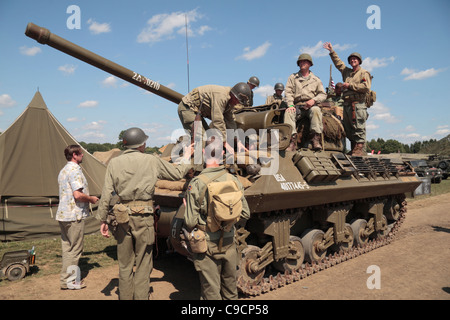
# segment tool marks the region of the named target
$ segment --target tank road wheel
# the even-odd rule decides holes
[[[281,272],[289,271],[290,272],[299,270],[304,260],[305,253],[302,242],[300,237],[295,236],[290,236],[289,253],[287,257],[278,261],[272,263],[275,269]]]
[[[345,232],[345,240],[336,244],[332,245],[330,249],[335,252],[339,252],[340,250],[344,251],[348,251],[353,247],[354,241],[354,233],[352,228],[350,224],[346,223]]]
[[[322,260],[326,255],[326,250],[322,250],[318,247],[320,243],[324,240],[324,231],[317,229],[309,229],[304,232],[301,239],[305,252],[305,260],[311,262],[316,262]]]
[[[25,276],[26,272],[25,266],[24,265],[15,263],[17,264],[13,264],[8,267],[6,273],[5,273],[7,277],[10,281],[14,281],[22,279]]]
[[[367,225],[367,221],[363,219],[358,219],[351,222],[351,228],[353,232],[354,245],[356,246],[361,245],[361,246],[366,245],[369,239],[369,235],[367,235],[365,230]]]
[[[374,232],[369,236],[373,239],[384,238],[388,233],[388,227],[387,229],[388,224],[387,219],[385,215],[383,215],[382,218],[382,229]]]
[[[237,276],[238,280],[241,276],[244,283],[251,285],[249,286],[254,286],[259,284],[264,275],[265,269],[259,270],[258,269],[259,262],[258,259],[260,255],[260,248],[252,245],[248,245],[242,252],[242,257],[237,272]]]
[[[390,198],[387,202],[384,208],[384,214],[388,220],[395,221],[397,221],[399,219],[400,215],[400,211],[401,207],[396,198]]]

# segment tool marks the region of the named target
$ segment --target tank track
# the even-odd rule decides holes
[[[274,290],[305,278],[321,271],[332,267],[338,264],[357,257],[383,246],[390,244],[395,239],[400,227],[404,221],[406,212],[406,200],[403,200],[402,205],[399,211],[399,216],[397,220],[388,226],[389,230],[386,236],[370,240],[363,246],[353,247],[346,251],[342,251],[329,254],[319,262],[305,263],[297,270],[292,271],[278,272],[276,275],[272,274],[262,279],[259,284],[255,285],[246,280],[241,275],[237,280],[238,291],[247,296],[257,296]]]

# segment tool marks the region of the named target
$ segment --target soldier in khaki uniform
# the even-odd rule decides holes
[[[234,112],[236,105],[241,104],[248,107],[251,96],[251,91],[247,83],[241,82],[231,88],[217,85],[207,85],[196,88],[183,97],[178,107],[178,114],[184,129],[190,134],[194,133],[193,126],[194,122],[202,121],[203,130],[214,129],[218,129],[222,136],[224,146],[231,152],[232,150],[226,139],[226,129],[237,129]],[[211,119],[209,127],[203,118]],[[241,150],[244,146],[238,140],[238,146]]]
[[[97,217],[101,222],[101,232],[103,236],[109,237],[107,219],[109,205],[114,194],[118,195],[121,206],[115,205],[123,211],[113,211],[118,224],[114,235],[117,241],[117,253],[119,265],[119,299],[124,300],[144,300],[149,298],[149,288],[150,276],[153,266],[152,254],[155,237],[154,228],[154,217],[153,196],[156,183],[158,179],[178,180],[183,178],[192,166],[182,165],[176,166],[153,155],[144,153],[148,136],[140,128],[130,128],[123,133],[123,143],[127,150],[121,155],[111,160],[108,165],[102,194],[98,209]],[[137,266],[133,273],[133,265]]]
[[[325,100],[327,96],[322,83],[320,79],[309,70],[313,63],[311,55],[304,53],[299,56],[297,61],[300,71],[290,75],[287,81],[285,92],[286,98],[286,102],[289,107],[285,113],[284,123],[290,124],[293,129],[292,134],[293,136],[292,141],[296,140],[297,129],[296,124],[297,120],[305,116],[309,117],[310,123],[310,130],[313,149],[319,150],[323,149],[320,143],[323,128],[321,108],[316,105]],[[295,150],[295,144],[291,142],[288,150]]]
[[[220,244],[221,231],[211,232],[207,226],[207,220],[208,204],[206,200],[199,204],[199,200],[201,191],[205,187],[205,183],[198,177],[191,180],[186,193],[185,225],[189,231],[195,228],[206,231],[206,236],[208,248],[206,253],[193,253],[194,267],[199,273],[201,288],[201,300],[230,300],[238,298],[236,279],[236,269],[238,261],[237,248],[234,239],[234,227],[228,232],[223,233],[222,247],[219,251]],[[236,177],[228,173],[223,165],[219,165],[224,161],[215,154],[223,154],[222,150],[216,153],[208,151],[208,145],[213,147],[213,144],[207,144],[206,148],[205,157],[206,168],[200,173],[210,179],[218,177],[212,181],[225,181],[228,176],[236,181],[243,191],[243,187]],[[244,195],[242,198],[242,210],[240,223],[250,218],[250,211]],[[221,172],[225,174],[220,175]]]
[[[371,85],[371,77],[370,73],[361,67],[362,59],[360,54],[355,52],[349,55],[348,61],[352,68],[348,68],[333,49],[331,43],[327,42],[322,46],[330,52],[330,56],[335,66],[342,73],[344,90],[343,94],[344,102],[344,126],[347,136],[351,142],[351,155],[358,156],[362,156],[366,154],[364,151],[366,139],[366,121],[368,117],[366,102],[366,96],[370,93]]]
[[[284,86],[282,83],[276,83],[274,87],[274,89],[275,93],[271,96],[268,96],[265,102],[266,105],[270,105],[274,103],[276,103],[278,106],[279,109],[282,103],[285,104],[285,100],[283,96]]]

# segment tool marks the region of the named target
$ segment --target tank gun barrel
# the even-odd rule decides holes
[[[122,79],[173,102],[177,104],[181,101],[183,95],[150,79],[124,67],[90,51],[52,33],[47,29],[36,25],[30,22],[26,28],[25,35],[44,45],[46,44],[56,49],[74,57]]]

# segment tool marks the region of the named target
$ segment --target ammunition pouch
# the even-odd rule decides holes
[[[362,103],[366,101],[366,98],[367,94],[362,94],[354,92],[344,92],[343,97],[344,101],[347,102],[355,102]]]
[[[116,222],[119,224],[127,223],[129,220],[130,210],[128,207],[121,203],[117,204],[115,204],[113,208],[113,212]]]
[[[376,100],[376,92],[372,91],[371,91],[366,95],[366,99],[365,102],[367,107],[370,108]]]

